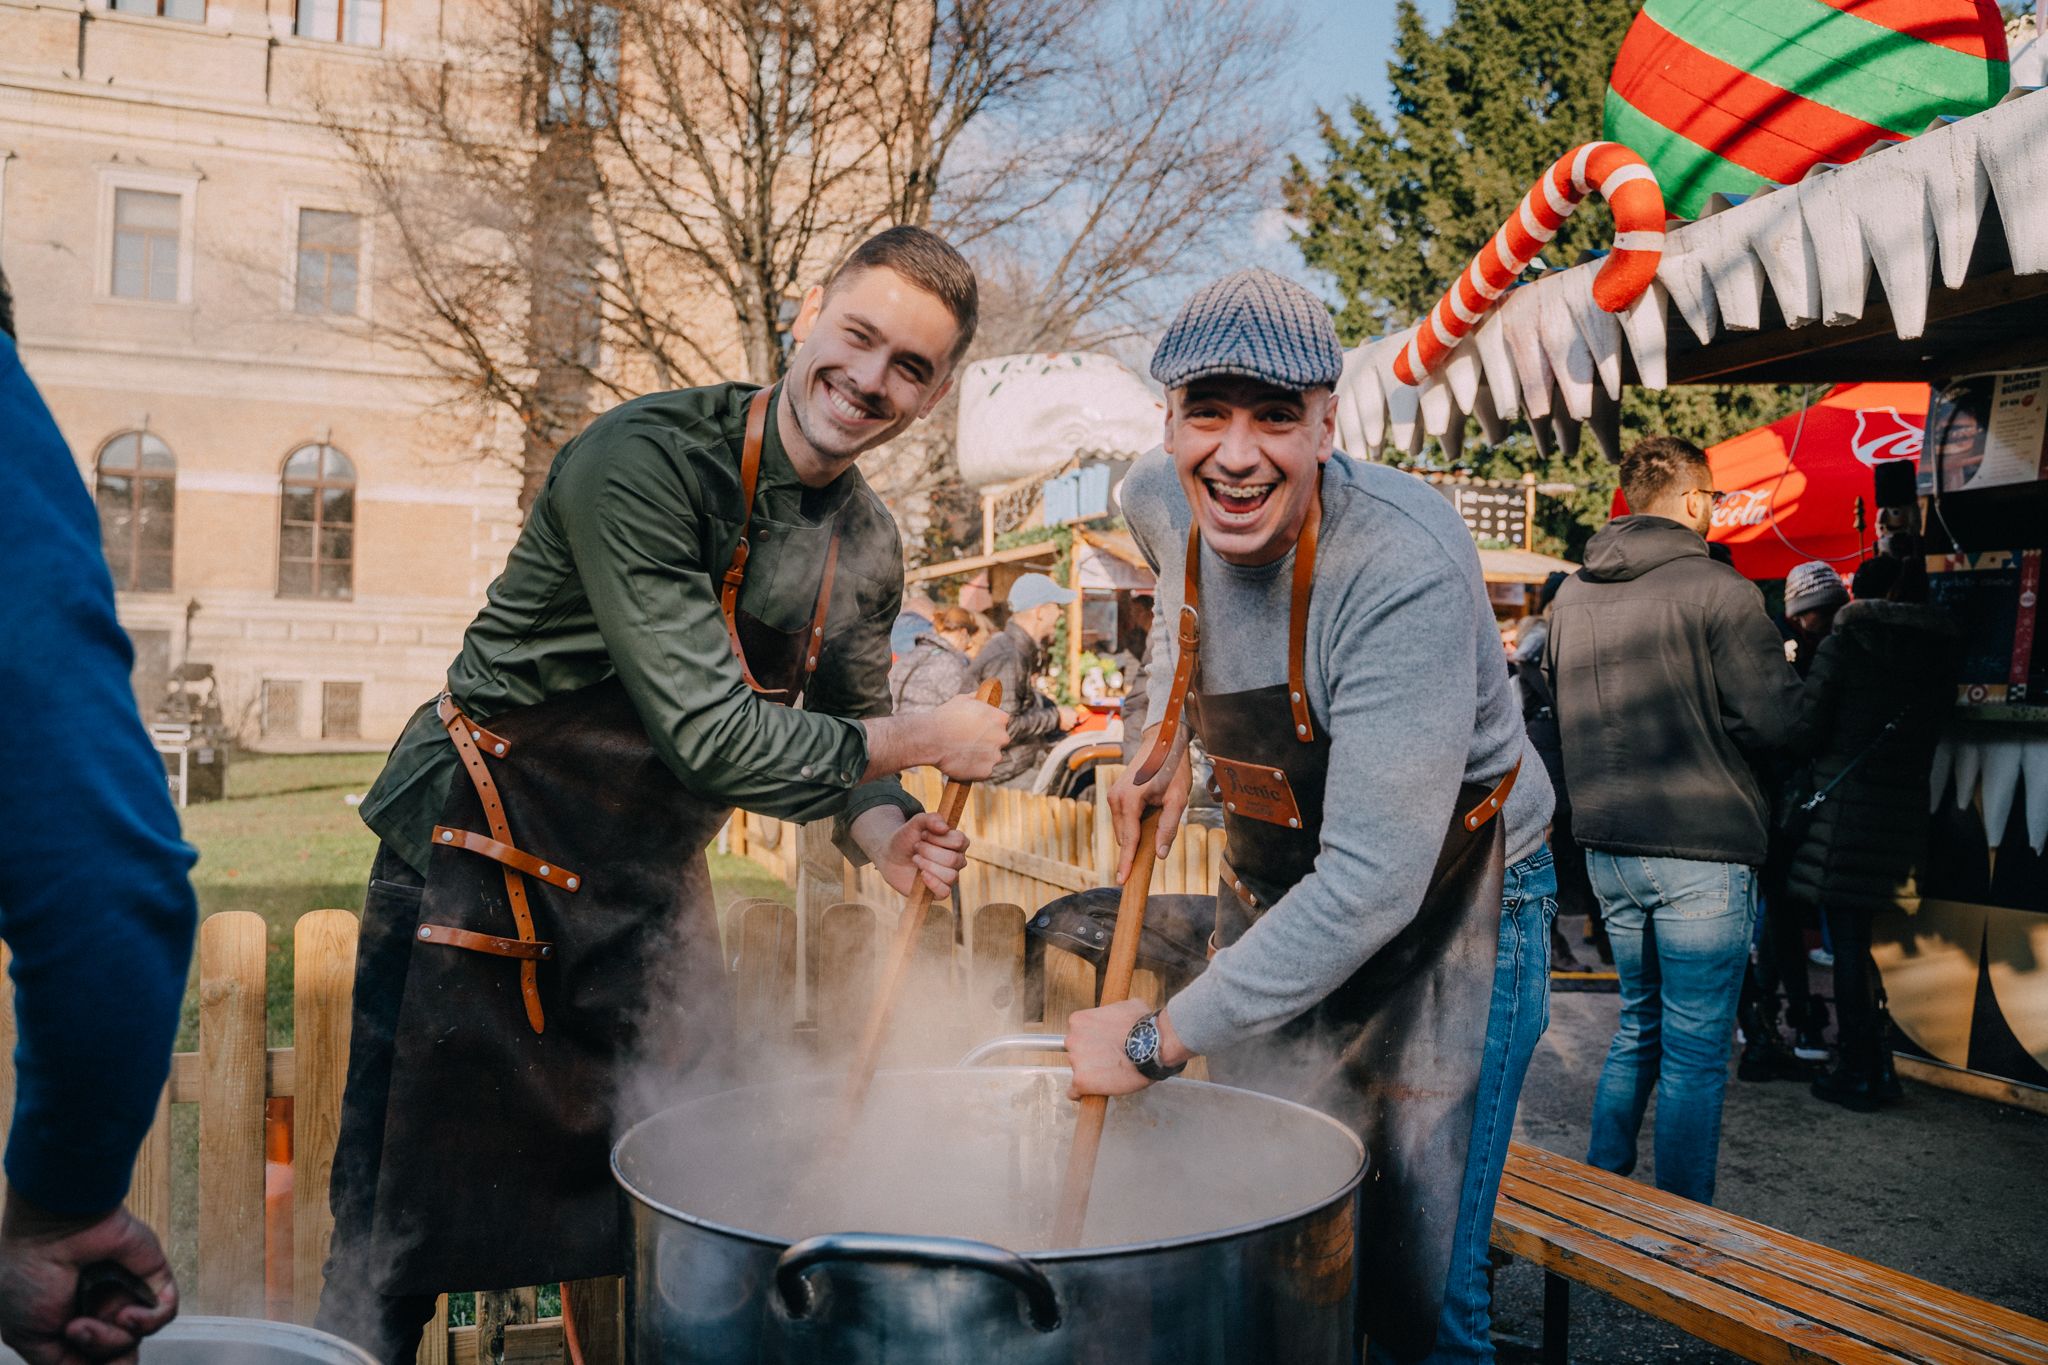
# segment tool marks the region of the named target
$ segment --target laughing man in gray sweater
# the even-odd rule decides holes
[[[1432,1000],[1447,1036],[1484,1041],[1465,1160],[1441,1311],[1420,1335],[1397,1323],[1386,1339],[1446,1360],[1489,1353],[1485,1263],[1492,1208],[1523,1074],[1547,1015],[1548,917],[1554,913],[1555,879],[1544,837],[1553,799],[1542,765],[1529,750],[1471,535],[1447,501],[1418,478],[1334,452],[1334,386],[1342,361],[1326,310],[1300,287],[1264,271],[1244,271],[1198,292],[1163,338],[1152,369],[1169,393],[1166,444],[1134,467],[1121,497],[1133,534],[1157,571],[1161,596],[1150,653],[1148,729],[1162,724],[1179,657],[1176,641],[1191,525],[1199,530],[1199,661],[1191,683],[1206,748],[1228,758],[1230,714],[1264,739],[1267,768],[1291,765],[1293,731],[1327,738],[1327,764],[1295,773],[1296,784],[1320,782],[1320,824],[1290,885],[1240,869],[1225,878],[1257,918],[1161,1011],[1139,1001],[1073,1015],[1068,1036],[1077,1093],[1128,1093],[1196,1055],[1229,1051],[1311,1013],[1372,972],[1375,956],[1408,933],[1436,889],[1454,815],[1521,765],[1501,819],[1504,865],[1497,953],[1454,994]],[[1178,749],[1162,774],[1141,787],[1127,779],[1112,795],[1127,864],[1143,809],[1160,806],[1162,852],[1185,807],[1187,771]],[[1295,565],[1307,527],[1315,527],[1302,668],[1307,716],[1290,693],[1290,620],[1298,598]],[[1292,837],[1286,828],[1242,825],[1232,851]]]

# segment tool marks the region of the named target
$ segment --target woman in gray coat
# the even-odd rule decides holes
[[[957,606],[936,610],[932,630],[919,634],[911,651],[894,659],[888,682],[896,714],[933,710],[961,693],[971,660],[968,652],[977,626],[973,615]]]
[[[1918,908],[1917,876],[1928,836],[1926,782],[1943,717],[1955,701],[1956,630],[1946,618],[1927,604],[1927,582],[1920,562],[1883,557],[1865,562],[1854,575],[1854,600],[1840,610],[1832,633],[1820,644],[1805,685],[1798,747],[1813,760],[1813,791],[1822,797],[1809,813],[1787,876],[1789,894],[1821,909],[1834,944],[1839,1053],[1835,1068],[1812,1083],[1816,1097],[1866,1112],[1898,1098],[1880,982],[1870,951],[1872,917],[1892,907]]]

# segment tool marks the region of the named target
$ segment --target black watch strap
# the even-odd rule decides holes
[[[1153,1011],[1135,1024],[1126,1042],[1126,1055],[1143,1077],[1149,1081],[1158,1082],[1178,1076],[1185,1070],[1186,1063],[1169,1067],[1162,1064],[1158,1056],[1164,1041],[1157,1026],[1158,1011]],[[1150,1031],[1149,1047],[1135,1046],[1135,1041],[1143,1031]]]

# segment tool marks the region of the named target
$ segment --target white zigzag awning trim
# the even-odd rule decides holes
[[[1591,284],[1598,260],[1556,271],[1509,291],[1418,391],[1394,379],[1392,361],[1412,338],[1413,326],[1352,349],[1339,384],[1339,439],[1351,452],[1418,451],[1426,436],[1461,435],[1468,415],[1490,426],[1520,418],[1550,420],[1555,397],[1568,425],[1588,420],[1596,387],[1618,398],[1626,351],[1643,383],[1659,390],[1667,385],[1667,326],[1673,309],[1702,346],[1722,332],[1758,329],[1767,290],[1788,326],[1845,325],[1862,319],[1873,273],[1903,341],[1923,334],[1933,286],[1960,287],[1987,205],[1998,204],[2015,275],[2048,270],[2048,90],[2015,90],[1991,110],[1966,118],[1941,118],[1916,139],[1880,144],[1851,164],[1818,167],[1796,184],[1770,187],[1668,231],[1655,286],[1620,315],[1608,315],[1591,302]]]

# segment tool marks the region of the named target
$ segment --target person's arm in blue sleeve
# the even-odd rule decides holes
[[[17,1025],[16,1099],[5,1157],[9,1199],[0,1253],[0,1329],[15,1348],[116,1330],[110,1323],[82,1323],[45,1288],[77,1258],[120,1260],[131,1268],[162,1266],[154,1241],[118,1208],[166,1078],[197,923],[188,873],[196,855],[181,839],[160,759],[144,730],[130,686],[131,646],[118,622],[92,501],[50,415],[28,380],[11,341],[0,337],[0,431],[14,483],[0,513],[0,572],[9,589],[0,599],[0,700],[8,720],[0,729],[0,931],[11,951]],[[140,1332],[162,1324],[147,1314],[119,1319]],[[159,1281],[176,1311],[167,1267]]]

